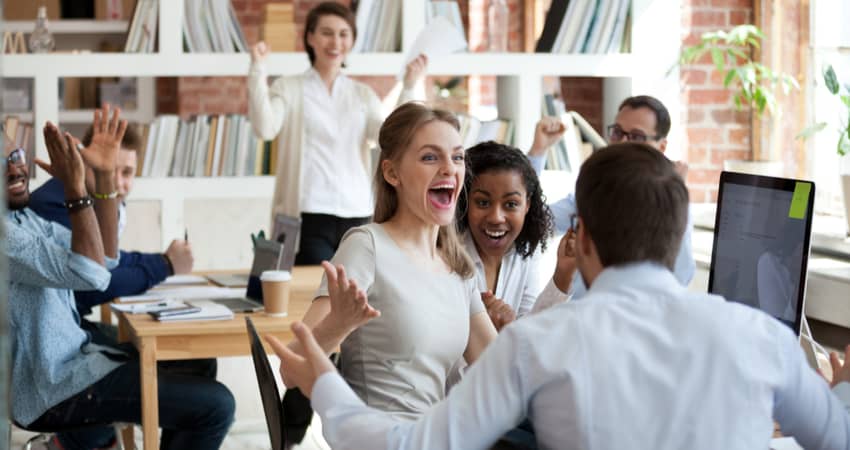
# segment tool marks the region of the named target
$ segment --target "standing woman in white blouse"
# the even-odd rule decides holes
[[[303,37],[303,43],[312,66],[301,75],[281,77],[268,86],[265,60],[271,49],[262,41],[252,47],[252,63],[249,76],[249,119],[257,136],[268,141],[277,137],[279,145],[271,218],[280,213],[302,218],[300,243],[295,264],[317,264],[332,257],[343,235],[349,228],[368,223],[374,203],[371,188],[371,148],[383,120],[379,98],[369,86],[351,79],[342,73],[345,59],[351,49],[357,34],[354,15],[348,8],[334,2],[323,2],[308,12]],[[413,87],[425,73],[426,58],[420,56],[406,66],[403,89],[398,103],[410,100]]]

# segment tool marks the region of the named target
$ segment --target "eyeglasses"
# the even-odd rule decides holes
[[[574,214],[572,214],[569,219],[570,229],[571,230],[575,232],[578,230],[579,223],[578,219],[578,215]]]
[[[4,157],[3,161],[7,166],[22,167],[26,165],[26,156],[25,152],[23,148],[18,148],[11,151],[8,156]]]
[[[648,136],[642,133],[630,132],[625,132],[618,124],[613,124],[606,127],[610,142],[619,142],[625,139],[630,142],[645,142],[649,140],[657,140],[661,138],[661,136]]]

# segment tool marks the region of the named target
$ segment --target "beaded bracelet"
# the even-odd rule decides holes
[[[117,190],[112,192],[108,194],[104,194],[94,193],[92,195],[95,199],[104,200],[117,198],[118,194]]]
[[[70,214],[84,209],[93,205],[93,201],[91,197],[87,196],[78,199],[70,200],[65,201],[65,206],[68,210]]]

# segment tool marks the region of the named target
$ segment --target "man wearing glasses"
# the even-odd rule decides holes
[[[646,143],[664,154],[667,146],[667,138],[671,125],[669,112],[659,100],[650,96],[642,95],[627,98],[621,103],[614,123],[607,127],[609,143],[628,142]],[[545,117],[537,123],[534,141],[528,153],[528,157],[538,174],[542,173],[548,149],[560,139],[565,128],[557,117]],[[691,237],[693,224],[689,213],[688,222],[675,263],[674,274],[677,280],[685,286],[689,284],[695,273],[695,264],[692,253]],[[565,197],[549,205],[553,214],[558,233],[566,233],[570,226],[570,218],[577,214],[575,194],[571,193]],[[570,293],[574,299],[584,295],[586,288],[581,277],[574,276]],[[684,178],[687,171],[687,165],[681,162],[674,162],[677,172]]]
[[[127,125],[116,110],[110,119],[109,106],[95,112],[94,127],[98,144],[84,147],[74,138],[48,122],[44,129],[45,142],[51,162],[35,160],[37,164],[60,181],[64,187],[64,203],[70,217],[70,229],[42,219],[29,209],[29,173],[23,151],[15,149],[5,157],[8,209],[5,222],[5,249],[9,262],[9,311],[12,340],[11,412],[14,422],[31,429],[69,430],[56,435],[47,448],[86,449],[110,446],[99,439],[112,434],[108,424],[115,422],[141,423],[140,371],[138,357],[131,349],[95,344],[79,324],[79,314],[74,303],[73,290],[104,290],[110,282],[109,269],[115,267],[118,254],[117,231],[118,214],[114,173],[119,145]],[[234,400],[227,388],[211,379],[160,373],[158,380],[163,449],[218,448],[233,420]],[[85,185],[86,166],[94,172],[94,190],[90,196]]]

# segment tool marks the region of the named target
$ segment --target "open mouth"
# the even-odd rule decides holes
[[[8,180],[7,185],[9,194],[18,194],[23,193],[26,189],[26,179],[23,177],[15,177]]]
[[[450,209],[453,205],[455,186],[449,183],[442,183],[429,188],[428,195],[429,200],[434,207],[440,209]]]
[[[496,240],[498,240],[506,236],[507,232],[506,230],[493,231],[489,230],[485,230],[485,234],[491,239]]]

